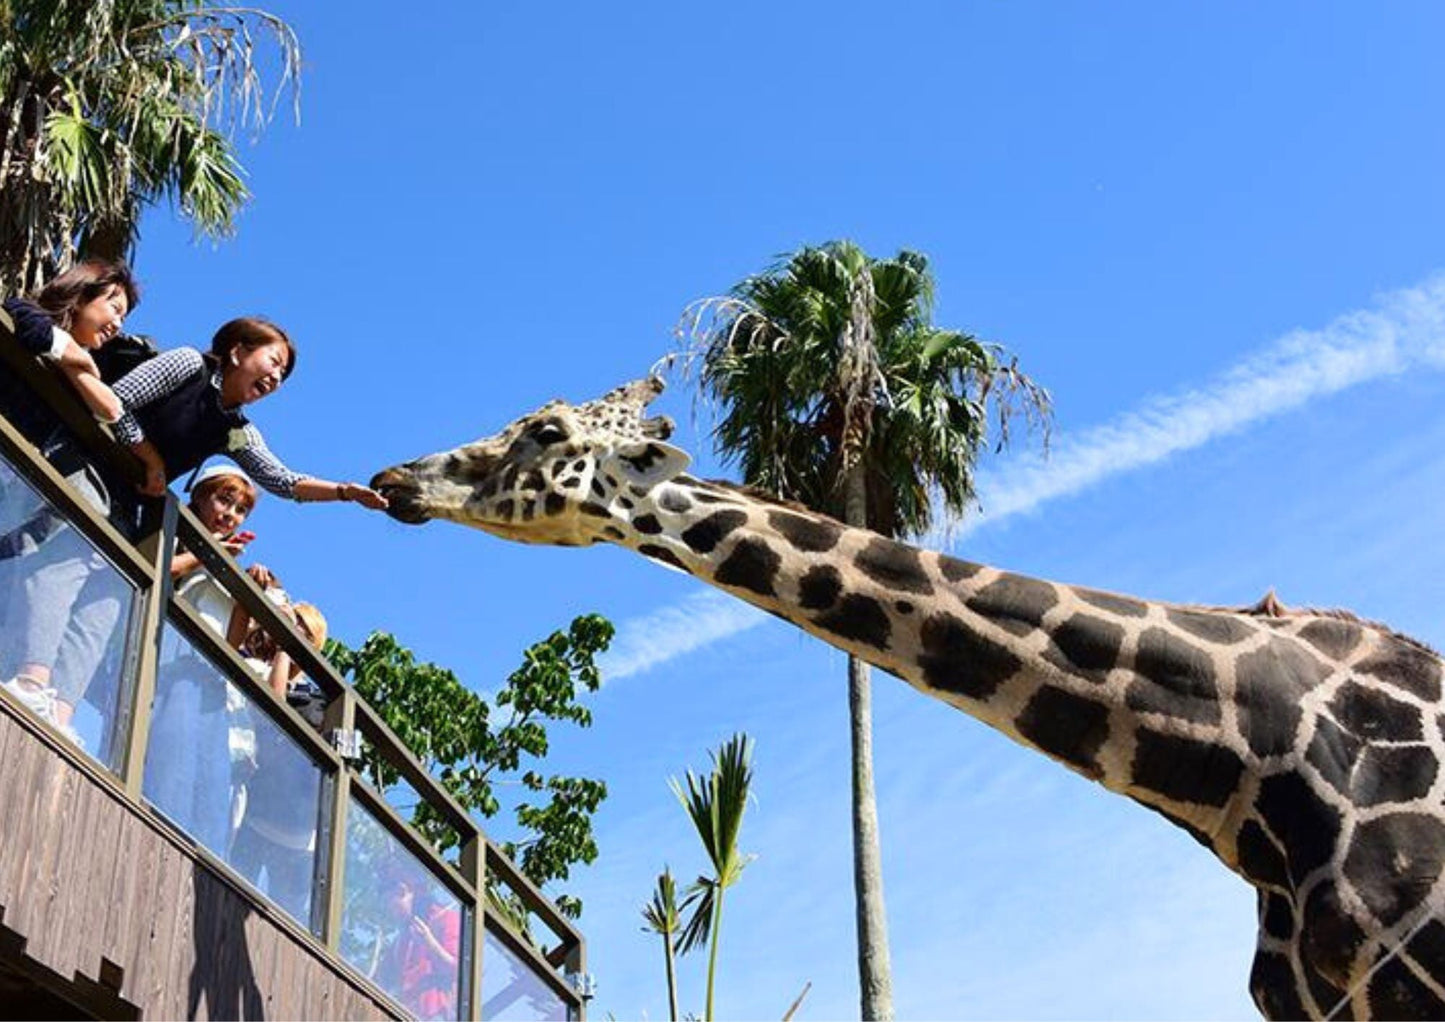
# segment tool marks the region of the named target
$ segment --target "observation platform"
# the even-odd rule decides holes
[[[0,311],[0,680],[11,678],[44,628],[64,628],[53,684],[75,707],[67,727],[0,687],[0,1018],[421,1019],[585,1019],[585,946],[582,936],[488,839],[478,826],[174,497],[149,501],[133,496],[140,466],[86,412],[58,375],[17,347],[9,319]],[[178,539],[199,556],[211,578],[249,612],[323,693],[324,712],[308,720],[272,692],[172,584],[167,566]],[[360,773],[356,753],[364,742],[453,833],[455,853],[440,855]],[[74,587],[58,605],[44,602],[61,578]],[[94,500],[97,479],[111,499]]]

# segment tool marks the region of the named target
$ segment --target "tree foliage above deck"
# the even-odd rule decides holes
[[[451,670],[420,661],[388,632],[373,632],[355,651],[334,639],[327,642],[326,656],[465,810],[490,820],[508,807],[522,836],[499,844],[535,885],[567,879],[574,863],[590,863],[598,856],[591,818],[608,792],[602,779],[543,774],[537,767],[549,752],[548,723],[567,723],[590,727],[591,711],[576,700],[582,691],[596,691],[601,679],[594,658],[608,647],[614,633],[613,624],[599,615],[584,615],[524,651],[521,664],[494,695],[485,697],[464,686]],[[458,837],[427,803],[404,796],[389,798],[441,852],[456,846]],[[400,774],[369,747],[361,764],[364,777],[384,793],[397,792]],[[554,898],[560,910],[575,918],[582,908],[577,898],[564,895]],[[508,798],[505,788],[519,794]]]
[[[144,208],[168,200],[204,235],[228,235],[248,195],[233,139],[237,129],[261,130],[282,93],[299,100],[300,47],[295,33],[285,21],[260,9],[201,0],[0,0],[0,293],[31,292],[81,254],[113,258],[129,256]],[[263,70],[277,80],[269,92],[262,79]]]

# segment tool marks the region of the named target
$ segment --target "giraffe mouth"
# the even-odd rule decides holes
[[[430,520],[431,514],[423,508],[420,498],[420,488],[403,468],[389,468],[374,475],[370,482],[371,488],[382,494],[388,501],[386,512],[390,517],[407,524],[420,525]]]

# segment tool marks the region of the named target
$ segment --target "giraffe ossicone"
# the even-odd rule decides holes
[[[691,478],[686,453],[667,442],[673,424],[645,413],[663,383],[648,377],[579,406],[555,400],[487,438],[384,470],[372,479],[400,521],[449,520],[516,541],[577,546],[609,541],[712,584],[876,665],[1184,827],[1257,891],[1260,924],[1249,989],[1262,1013],[1271,1018],[1445,1018],[1445,715],[1441,656],[1418,642],[1350,616],[1286,611],[1270,600],[1248,610],[1175,605],[1036,579],[922,550],[726,484]]]

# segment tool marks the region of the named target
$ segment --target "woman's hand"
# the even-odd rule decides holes
[[[347,483],[343,487],[345,498],[372,510],[385,510],[388,506],[387,498],[380,493],[368,487],[353,483]]]
[[[141,462],[145,470],[144,482],[138,485],[139,492],[146,496],[159,497],[165,495],[167,482],[164,462],[154,445],[149,440],[145,440],[133,445],[129,448]]]
[[[145,496],[156,497],[162,497],[166,492],[167,487],[164,468],[160,466],[151,466],[147,465],[144,482],[138,486],[139,492]]]
[[[246,572],[263,591],[278,584],[279,580],[268,568],[260,564],[253,564],[247,568]]]

